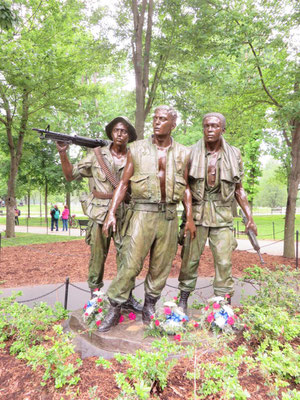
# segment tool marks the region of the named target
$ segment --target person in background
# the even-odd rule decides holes
[[[66,230],[67,232],[68,228],[68,223],[69,213],[70,213],[67,204],[66,206],[65,204],[64,209],[62,212],[62,219],[63,227],[63,231]]]
[[[60,214],[60,210],[58,209],[57,205],[54,205],[50,212],[51,218],[51,231],[53,231],[55,224],[56,230],[57,232],[58,230],[58,222]]]
[[[20,214],[20,209],[19,211],[16,207],[15,210],[15,225],[19,225],[19,218],[18,218]]]

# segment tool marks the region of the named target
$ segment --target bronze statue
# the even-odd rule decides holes
[[[179,304],[186,313],[187,309],[187,302],[190,294],[195,288],[198,275],[198,268],[200,257],[203,251],[207,238],[214,258],[215,274],[213,285],[215,295],[224,297],[227,293],[231,298],[234,292],[234,283],[231,272],[232,268],[231,257],[232,251],[238,246],[233,234],[233,226],[232,203],[235,198],[246,215],[248,220],[246,230],[251,228],[257,236],[257,230],[252,217],[246,194],[242,185],[243,167],[240,151],[227,143],[223,137],[226,123],[224,115],[217,113],[209,113],[204,116],[203,120],[204,138],[191,147],[191,155],[189,173],[189,183],[192,194],[193,216],[196,227],[196,239],[190,242],[187,236],[182,251],[182,263],[179,278],[180,299]]]
[[[193,239],[195,232],[195,227],[192,216],[190,189],[187,184],[189,153],[189,149],[171,139],[171,131],[176,127],[177,112],[169,106],[160,106],[155,109],[153,120],[153,136],[148,139],[137,141],[131,144],[124,172],[120,182],[114,194],[103,228],[104,233],[108,235],[111,228],[116,231],[116,221],[115,214],[119,205],[123,200],[129,185],[131,186],[132,208],[128,210],[122,232],[123,238],[120,260],[120,267],[116,277],[111,284],[107,292],[110,303],[109,311],[99,328],[101,332],[107,331],[119,322],[120,312],[123,303],[127,301],[134,286],[135,279],[142,269],[144,260],[150,250],[150,265],[145,281],[145,300],[142,313],[143,322],[148,325],[151,315],[155,314],[155,305],[158,300],[167,280],[177,248],[177,240],[178,224],[176,207],[178,202],[183,201],[185,207],[187,220],[184,232],[189,232]]]
[[[67,155],[68,145],[57,140],[57,148],[59,152],[64,175],[68,181],[85,177],[90,178],[93,184],[91,193],[82,203],[85,213],[89,218],[89,222],[86,234],[86,241],[91,247],[91,254],[89,263],[88,284],[91,290],[91,296],[94,289],[100,289],[103,285],[103,281],[104,267],[109,249],[111,238],[113,238],[117,252],[117,266],[119,266],[119,255],[121,243],[121,239],[120,232],[125,212],[125,204],[121,203],[117,211],[117,217],[116,228],[112,234],[107,237],[102,234],[102,226],[108,210],[113,194],[113,190],[117,185],[122,175],[127,158],[127,143],[136,140],[136,132],[134,127],[126,117],[117,117],[110,122],[106,127],[106,133],[111,142],[107,146],[95,148],[88,153],[86,157],[73,166],[70,162]],[[122,305],[124,308],[131,309],[137,312],[141,312],[142,308],[140,304],[136,301],[130,292],[127,303]]]

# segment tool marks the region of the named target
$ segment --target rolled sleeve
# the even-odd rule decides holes
[[[93,153],[89,152],[86,157],[81,160],[73,166],[72,174],[75,180],[79,180],[83,177],[92,177],[92,163]]]

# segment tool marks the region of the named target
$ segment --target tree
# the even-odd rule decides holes
[[[29,135],[34,121],[41,120],[43,113],[47,112],[52,113],[57,110],[69,113],[75,112],[79,105],[78,100],[86,90],[80,79],[84,72],[91,73],[97,62],[97,57],[93,52],[95,44],[93,38],[84,31],[82,22],[84,18],[82,11],[82,4],[74,0],[63,2],[56,0],[50,0],[46,2],[19,0],[16,5],[20,20],[17,32],[11,29],[0,35],[0,43],[2,51],[2,56],[0,68],[0,121],[7,137],[6,149],[10,155],[10,168],[7,189],[7,205],[6,235],[10,237],[14,236],[14,215],[16,184],[16,179],[22,156],[24,142],[24,138]]]

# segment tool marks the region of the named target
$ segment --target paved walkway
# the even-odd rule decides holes
[[[0,294],[0,298],[10,296],[13,292],[22,291],[22,296],[18,297],[18,301],[26,304],[31,307],[36,303],[43,301],[53,306],[58,301],[65,305],[66,291],[66,286],[64,282],[57,284],[53,284],[2,289]],[[86,302],[90,297],[90,292],[86,282],[70,282],[67,299],[67,308],[72,311],[83,307]],[[194,300],[205,303],[205,300],[213,296],[212,282],[214,278],[198,278],[196,290],[189,300],[189,304],[192,304]],[[255,293],[255,289],[253,285],[241,282],[235,278],[235,293],[232,300],[232,304],[236,305],[240,304],[242,296],[247,296]],[[169,300],[178,295],[178,282],[177,278],[168,278],[166,286],[162,293],[160,303]],[[144,299],[144,289],[143,280],[137,280],[134,295],[140,299]],[[105,293],[111,281],[110,280],[105,280],[103,290]]]
[[[44,234],[64,236],[80,236],[80,229],[70,229],[66,232],[63,232],[61,227],[58,231],[51,231],[50,228],[37,227],[16,226],[16,232],[25,232],[39,234]],[[283,241],[259,240],[259,244],[261,248],[261,254],[267,253],[266,254],[282,256],[283,254]],[[237,239],[238,245],[238,250],[245,250],[251,252],[256,252],[252,248],[251,243],[246,239]],[[0,233],[5,231],[5,225],[0,225]],[[82,236],[84,238],[84,232]]]

